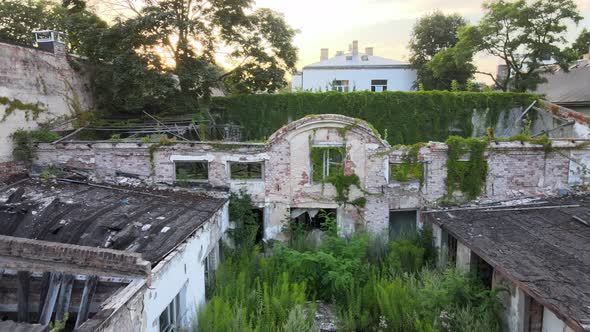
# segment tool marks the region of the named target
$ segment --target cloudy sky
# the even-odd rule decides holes
[[[257,7],[267,7],[284,14],[287,22],[294,28],[300,31],[294,42],[299,49],[299,59],[298,67],[318,61],[321,47],[329,48],[331,56],[338,50],[346,50],[352,40],[359,40],[360,48],[371,46],[375,47],[375,54],[393,59],[407,61],[409,52],[407,47],[414,22],[419,17],[438,9],[446,13],[459,13],[471,23],[477,22],[482,16],[482,8],[483,0],[257,0]],[[571,25],[567,38],[572,41],[584,27],[590,29],[590,0],[576,0],[585,19],[577,26]],[[498,60],[487,57],[478,57],[477,62],[479,68],[493,72]]]

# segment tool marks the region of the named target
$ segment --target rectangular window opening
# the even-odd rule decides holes
[[[175,161],[175,169],[176,181],[181,182],[189,182],[193,181],[200,182],[204,182],[208,181],[208,161]]]
[[[371,80],[371,91],[376,92],[380,92],[387,91],[387,80]]]
[[[180,292],[164,310],[161,314],[159,318],[159,322],[160,332],[174,332],[179,331],[180,325],[179,327],[180,319]]]
[[[494,271],[493,267],[484,260],[479,256],[472,251],[470,261],[470,267],[475,276],[478,278],[487,289],[492,289],[493,270]]]
[[[315,182],[321,182],[332,176],[343,174],[344,166],[344,147],[312,147],[311,158],[311,166],[312,180]]]
[[[458,246],[456,238],[450,234],[447,233],[447,250],[448,248],[447,257],[447,261],[449,265],[453,267],[456,266],[457,254],[457,246]]]
[[[391,163],[390,165],[389,182],[398,182],[421,181],[424,179],[424,168],[423,163],[419,162],[413,163]]]
[[[259,244],[263,242],[264,236],[264,209],[260,208],[255,208],[257,209],[252,209],[252,211],[255,217],[258,224],[258,228],[256,236],[256,243]]]
[[[230,162],[230,178],[233,180],[246,179],[255,180],[259,180],[263,179],[264,162]]]
[[[337,214],[337,209],[314,209],[296,208],[291,209],[292,217],[292,222],[299,226],[306,231],[319,230],[323,229],[326,225],[326,220],[331,219],[336,220]]]
[[[334,80],[332,85],[332,89],[333,91],[342,92],[349,92],[349,80]]]
[[[405,211],[390,211],[389,218],[389,237],[390,241],[414,235],[417,230],[417,210],[407,210]]]

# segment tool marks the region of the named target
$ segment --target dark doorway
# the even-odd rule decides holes
[[[447,253],[448,261],[448,265],[452,267],[456,267],[457,251],[457,245],[458,247],[457,239],[450,234],[447,233],[447,247],[448,251]]]
[[[253,214],[256,219],[258,226],[256,237],[256,242],[257,244],[262,243],[262,242],[264,238],[264,209],[262,208],[255,208],[257,209],[252,209]]]
[[[492,287],[493,267],[480,257],[472,252],[470,262],[472,272],[473,272],[486,288],[491,289]]]
[[[323,229],[326,225],[327,219],[336,220],[337,213],[335,209],[293,209],[293,211],[299,210],[299,213],[293,219],[294,222],[302,226],[304,230],[309,231],[316,229]]]
[[[416,232],[417,214],[417,210],[406,210],[402,211],[390,211],[389,218],[389,239],[394,240],[401,237],[412,235]]]

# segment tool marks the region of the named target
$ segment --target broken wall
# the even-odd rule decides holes
[[[266,239],[278,237],[289,218],[292,208],[336,209],[339,229],[343,233],[365,230],[380,234],[389,228],[389,210],[416,209],[434,205],[446,195],[447,157],[448,148],[445,144],[430,142],[419,149],[418,158],[423,165],[423,183],[416,180],[400,182],[390,178],[390,164],[403,162],[404,148],[392,148],[375,134],[369,126],[362,121],[338,115],[311,116],[296,121],[276,132],[267,143],[181,142],[169,145],[146,144],[139,142],[66,142],[55,144],[38,144],[35,163],[40,166],[58,165],[84,169],[93,172],[98,181],[116,181],[118,175],[135,176],[148,183],[159,183],[170,185],[176,184],[175,161],[206,161],[208,165],[208,180],[201,183],[189,183],[192,188],[205,191],[248,191],[257,207],[264,209],[264,235]],[[488,173],[482,199],[504,199],[526,195],[555,194],[558,189],[568,188],[572,182],[575,168],[572,156],[584,155],[590,162],[590,151],[583,145],[569,141],[554,141],[552,151],[545,151],[542,146],[516,142],[492,142],[484,155],[488,165]],[[311,178],[310,147],[339,146],[345,149],[344,173],[349,175],[356,174],[360,181],[360,189],[353,185],[349,188],[348,201],[364,197],[367,203],[364,207],[335,201],[336,189],[330,183],[314,183]],[[229,168],[229,162],[262,162],[264,166],[262,179],[232,179]]]
[[[0,97],[8,103],[20,102],[26,104],[37,104],[38,110],[38,117],[32,112],[17,107],[7,115],[8,106],[5,102],[0,102],[0,163],[12,162],[12,142],[10,135],[18,129],[32,130],[38,128],[40,123],[72,116],[77,112],[91,109],[92,99],[90,92],[89,81],[83,71],[72,67],[66,55],[62,54],[55,54],[34,48],[0,43]]]

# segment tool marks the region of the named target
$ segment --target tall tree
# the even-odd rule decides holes
[[[586,54],[590,53],[590,31],[589,31],[585,28],[584,28],[573,44],[572,47],[573,51],[575,52],[575,56],[579,59],[585,54]]]
[[[458,53],[481,52],[499,58],[505,67],[504,73],[499,76],[495,74],[486,72],[477,72],[491,77],[498,88],[504,91],[510,90],[523,92],[529,90],[534,90],[538,84],[543,82],[542,74],[549,70],[543,63],[545,59],[555,59],[566,71],[568,64],[571,60],[570,53],[560,49],[559,45],[566,42],[564,35],[567,30],[566,23],[571,22],[578,23],[581,18],[574,0],[540,0],[530,1],[522,0],[512,1],[498,0],[491,2],[487,2],[483,5],[486,12],[482,20],[476,25],[462,30],[460,34],[460,41],[456,47]]]
[[[464,83],[471,75],[470,71],[465,71],[462,67],[448,68],[444,77],[436,76],[428,64],[438,52],[454,46],[458,40],[458,28],[467,24],[459,14],[446,15],[438,11],[419,19],[414,26],[411,39],[409,46],[411,54],[410,61],[413,66],[417,71],[417,80],[415,85],[421,84],[427,90],[440,89],[445,90],[449,89],[453,80]],[[450,67],[453,63],[445,63]]]

